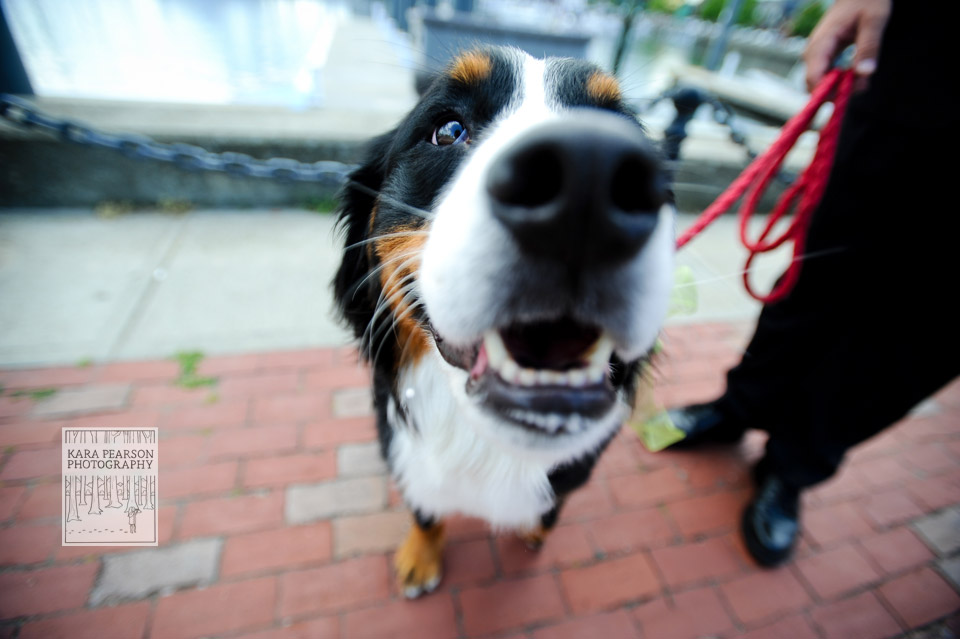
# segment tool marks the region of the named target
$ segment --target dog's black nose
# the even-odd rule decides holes
[[[656,152],[638,125],[625,117],[599,111],[583,111],[534,128],[502,152],[488,172],[487,184],[493,215],[509,229],[525,254],[564,261],[573,266],[596,266],[621,262],[637,254],[656,227],[659,210],[669,197],[667,181]]]

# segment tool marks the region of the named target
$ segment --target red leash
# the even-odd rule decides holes
[[[741,174],[700,216],[677,240],[676,247],[681,248],[732,206],[747,192],[739,213],[740,239],[749,252],[744,269],[743,279],[746,290],[754,298],[765,303],[778,301],[788,294],[798,279],[802,264],[807,232],[813,212],[820,201],[828,180],[834,157],[843,117],[853,85],[854,73],[850,70],[835,69],[827,74],[813,92],[807,106],[784,125],[779,137],[766,152],[756,158]],[[835,111],[821,132],[817,150],[810,164],[798,178],[780,197],[759,237],[753,242],[747,235],[747,225],[763,193],[801,134],[806,131],[821,106],[832,99]],[[790,240],[794,243],[793,258],[785,274],[769,294],[761,295],[755,292],[750,282],[749,271],[754,259],[759,254],[773,250]],[[793,219],[784,233],[779,238],[768,239],[773,227],[789,210],[797,201]]]

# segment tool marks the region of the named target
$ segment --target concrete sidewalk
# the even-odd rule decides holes
[[[740,447],[696,453],[647,452],[629,428],[615,438],[589,483],[571,497],[541,552],[531,552],[511,534],[493,535],[480,520],[450,519],[445,573],[438,591],[414,603],[402,600],[393,585],[391,554],[404,537],[410,517],[379,459],[366,370],[358,366],[353,349],[311,349],[204,358],[197,370],[215,384],[190,390],[176,383],[177,365],[167,360],[0,372],[0,502],[0,637],[27,639],[91,638],[172,639],[458,638],[753,639],[943,639],[960,630],[960,533],[960,384],[952,384],[911,417],[853,452],[839,477],[805,494],[802,537],[794,562],[772,571],[754,566],[740,540],[737,521],[751,493],[748,468],[761,452],[764,436],[752,432]],[[60,428],[108,428],[136,425],[159,427],[159,548],[61,548]],[[676,404],[712,398],[743,345],[748,324],[700,324],[667,328],[656,388],[660,401]],[[82,521],[99,521],[82,507]]]
[[[166,358],[180,351],[197,350],[210,354],[233,354],[269,350],[348,345],[350,335],[335,322],[330,285],[339,262],[340,246],[334,231],[334,216],[301,210],[198,211],[181,214],[136,212],[105,220],[89,210],[0,210],[0,366],[74,365],[79,362]],[[735,221],[727,216],[678,254],[678,263],[690,266],[700,303],[694,314],[672,318],[671,323],[714,321],[752,321],[760,306],[745,294],[739,278],[745,256],[736,247]],[[761,287],[768,286],[788,257],[781,251],[761,263],[756,279]],[[680,229],[691,223],[693,215],[680,216]]]

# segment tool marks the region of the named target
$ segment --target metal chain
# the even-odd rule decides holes
[[[124,135],[105,133],[75,122],[46,115],[22,99],[6,94],[0,94],[0,117],[21,128],[43,130],[54,134],[66,142],[115,150],[131,158],[148,159],[172,163],[183,170],[224,172],[236,176],[272,179],[287,182],[315,182],[333,186],[343,184],[356,166],[332,161],[305,163],[285,158],[260,160],[246,154],[234,152],[213,153],[197,146],[181,143],[163,144],[143,135]]]

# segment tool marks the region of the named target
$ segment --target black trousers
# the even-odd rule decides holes
[[[764,463],[799,489],[824,480],[836,472],[846,451],[905,416],[911,408],[960,374],[960,321],[953,305],[960,296],[960,240],[957,235],[959,215],[954,186],[960,176],[947,174],[957,148],[954,112],[947,47],[959,34],[948,34],[947,19],[920,3],[896,2],[885,34],[877,72],[868,90],[851,99],[829,185],[812,221],[803,269],[797,286],[785,300],[764,306],[754,335],[740,363],[729,372],[721,407],[740,422],[770,432]]]

